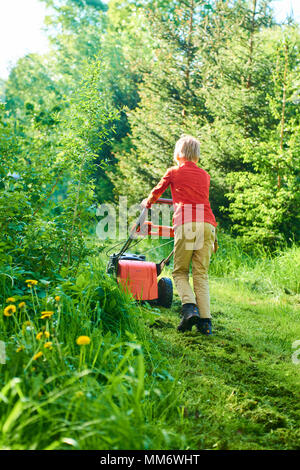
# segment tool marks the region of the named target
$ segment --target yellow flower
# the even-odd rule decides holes
[[[56,295],[58,296],[55,296],[55,301],[59,302],[60,300],[60,296]]]
[[[39,340],[41,340],[44,336],[47,340],[49,338],[50,334],[48,331],[43,331],[39,332],[36,336],[36,339]]]
[[[19,302],[19,308],[21,309],[26,307],[26,303],[25,302],[21,302],[20,304]]]
[[[43,356],[43,352],[40,351],[33,356],[33,360],[36,360]]]
[[[24,349],[24,347],[22,346],[20,347],[18,347],[16,351],[17,353],[23,351]]]
[[[81,346],[82,345],[86,345],[90,344],[91,340],[88,336],[79,336],[76,341],[77,344]]]
[[[30,287],[34,286],[38,284],[38,281],[36,280],[29,279],[24,282],[26,282],[28,287]]]
[[[8,303],[12,303],[16,302],[16,299],[14,297],[10,297],[6,299],[7,304]]]
[[[50,318],[51,318],[51,317],[54,313],[54,311],[45,311],[41,312],[41,319]]]
[[[50,340],[48,343],[47,341],[44,345],[44,348],[52,350],[52,343]]]
[[[8,305],[4,310],[4,315],[7,316],[11,316],[16,312],[16,308],[15,305]]]

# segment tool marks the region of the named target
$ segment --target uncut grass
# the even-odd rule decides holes
[[[44,449],[65,448],[90,449],[125,449],[160,448],[170,445],[180,447],[184,445],[182,436],[174,434],[168,422],[170,408],[174,408],[179,398],[174,392],[175,380],[164,370],[165,360],[152,343],[148,342],[140,325],[142,318],[153,317],[147,306],[141,307],[120,291],[115,282],[103,275],[103,265],[95,266],[95,262],[90,266],[83,268],[75,283],[69,281],[55,287],[61,291],[62,311],[60,315],[56,312],[48,328],[53,342],[53,351],[44,351],[44,358],[35,361],[31,358],[40,348],[35,336],[42,326],[40,318],[29,309],[28,314],[34,326],[34,335],[22,335],[22,319],[18,330],[15,319],[1,317],[1,335],[7,346],[7,365],[1,365],[0,421],[2,431],[0,448]],[[75,339],[82,334],[91,337],[91,344],[86,346],[82,355]],[[17,354],[16,349],[22,343],[25,349]],[[145,374],[145,367],[154,372]]]

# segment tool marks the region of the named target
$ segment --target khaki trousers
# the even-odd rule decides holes
[[[209,223],[203,222],[189,222],[175,228],[175,235],[174,233],[175,244],[173,278],[180,297],[183,304],[188,303],[197,303],[201,318],[211,318],[210,309],[210,302],[208,278],[208,269],[215,239],[215,227]],[[193,291],[189,282],[189,271],[191,262],[192,264]]]

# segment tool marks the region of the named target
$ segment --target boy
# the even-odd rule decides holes
[[[208,173],[197,166],[200,154],[200,142],[192,136],[187,135],[180,138],[175,145],[174,159],[178,166],[169,168],[161,180],[146,199],[141,202],[142,207],[150,208],[153,203],[159,198],[170,184],[174,208],[173,224],[174,228],[174,268],[172,273],[175,284],[182,302],[181,321],[177,331],[183,332],[192,329],[193,324],[197,326],[198,331],[206,335],[212,335],[208,278],[208,270],[211,254],[217,249],[216,234],[216,228],[217,224],[209,203],[209,193],[210,177]],[[189,283],[189,267],[192,262],[193,287],[194,293]]]

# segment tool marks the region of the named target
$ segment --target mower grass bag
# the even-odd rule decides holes
[[[127,291],[131,292],[134,297],[138,300],[153,300],[158,298],[157,273],[156,264],[153,262],[140,261],[124,260],[121,259],[118,264],[118,282],[122,284],[123,288]]]

